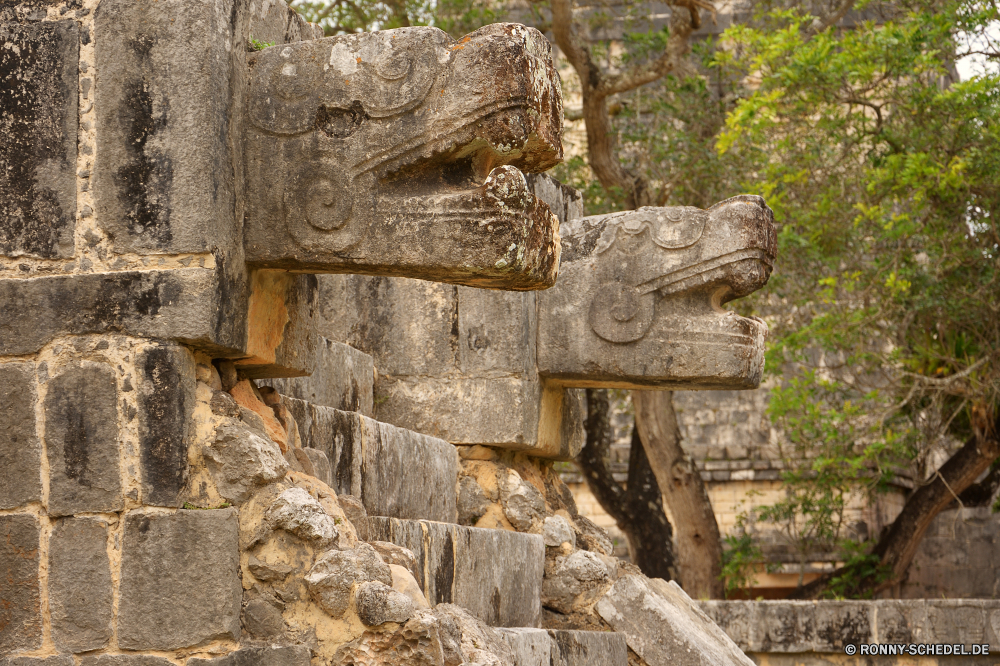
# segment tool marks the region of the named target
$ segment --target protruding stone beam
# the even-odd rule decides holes
[[[549,287],[554,283],[559,261],[558,219],[531,191],[521,171],[543,171],[561,160],[561,93],[548,42],[538,31],[515,24],[494,24],[455,41],[436,28],[418,27],[342,36],[271,47],[250,56],[250,86],[247,102],[245,249],[249,266],[300,271],[402,276],[494,288],[525,290]]]
[[[766,324],[757,318],[746,318],[721,307],[724,303],[749,294],[767,284],[776,254],[776,236],[772,212],[760,196],[740,195],[705,210],[689,207],[648,208],[569,221],[563,236],[563,267],[557,287],[538,296],[538,369],[546,384],[567,387],[598,387],[680,389],[749,389],[758,387],[763,370]]]

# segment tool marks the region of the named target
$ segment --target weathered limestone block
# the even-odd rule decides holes
[[[522,627],[538,626],[541,619],[540,599],[544,561],[544,545],[540,536],[499,530],[478,529],[443,523],[372,517],[369,521],[369,536],[374,540],[388,541],[409,549],[415,554],[421,575],[418,579],[430,604],[452,603],[460,606],[491,626]]]
[[[545,607],[566,614],[588,607],[602,597],[615,579],[617,572],[617,562],[614,558],[583,550],[577,550],[568,555],[550,558],[546,563],[542,594],[542,602]]]
[[[355,595],[355,602],[358,615],[362,622],[367,626],[378,626],[388,622],[404,623],[412,617],[416,609],[414,602],[406,595],[379,581],[368,581],[360,584],[357,588]]]
[[[534,197],[518,167],[542,172],[561,159],[561,94],[548,43],[538,31],[511,23],[486,26],[455,43],[438,28],[419,27],[326,38],[266,49],[249,57],[251,75],[248,102],[246,252],[252,266],[407,276],[501,288],[536,289],[552,285],[558,266],[558,223],[546,206]]]
[[[0,509],[10,509],[41,500],[41,448],[36,428],[34,403],[36,399],[34,369],[31,364],[19,363],[0,363]]]
[[[310,666],[310,650],[304,646],[288,646],[286,647],[257,647],[243,648],[224,656],[212,659],[194,658],[188,659],[186,666]]]
[[[168,666],[173,663],[162,657],[147,655],[126,655],[104,654],[103,655],[85,656],[81,659],[80,666]]]
[[[548,633],[552,640],[552,655],[551,666],[628,666],[628,649],[624,636],[614,632],[563,630],[549,630]]]
[[[237,640],[240,634],[239,620],[242,594],[239,576],[238,520],[236,509],[182,510],[168,515],[131,513],[125,517],[118,619],[118,644],[125,650],[167,650],[200,645],[216,639]]]
[[[286,398],[285,402],[297,421],[303,445],[320,450],[327,455],[333,470],[333,487],[338,493],[352,495],[360,498],[369,514],[411,519],[424,519],[457,522],[457,495],[458,457],[453,446],[442,440],[376,421],[354,412],[345,412]]]
[[[142,502],[147,505],[179,506],[181,493],[188,473],[188,449],[190,441],[191,416],[195,401],[195,366],[192,354],[181,346],[164,344],[145,350],[136,361],[142,375],[138,378],[140,459],[142,476]]]
[[[369,417],[373,416],[373,398],[374,364],[372,357],[347,345],[320,337],[317,343],[316,362],[309,377],[264,380],[258,384],[273,387],[282,395],[301,400],[320,406],[359,413]]]
[[[217,427],[215,440],[204,448],[204,456],[219,494],[228,501],[238,503],[244,501],[254,489],[283,477],[288,470],[288,466],[277,444],[262,434],[242,424],[233,422]]]
[[[347,551],[331,550],[323,554],[312,567],[305,579],[310,593],[321,608],[334,618],[342,617],[349,606],[352,588],[356,583],[379,582],[391,589],[392,575],[388,565],[384,563],[375,550],[368,543],[361,543],[356,549]]]
[[[0,653],[9,654],[37,649],[41,645],[42,637],[39,572],[39,526],[35,517],[28,515],[2,515],[0,519],[0,597],[3,601],[0,605]]]
[[[321,548],[331,545],[338,540],[339,534],[334,517],[327,514],[323,506],[304,489],[293,487],[282,492],[269,507],[265,515],[266,522],[271,529],[281,529],[294,534],[304,541],[311,542]]]
[[[547,630],[532,628],[505,628],[498,631],[511,649],[514,655],[514,666],[552,666],[552,641]]]
[[[79,26],[75,21],[65,21],[21,24],[0,22],[0,133],[5,137],[0,146],[0,234],[0,255],[60,258],[73,256],[77,200],[75,179],[78,121]]]
[[[39,657],[17,657],[0,659],[0,666],[74,666],[74,658],[70,655],[57,655],[59,656]]]
[[[721,309],[722,304],[755,291],[766,283],[777,251],[773,214],[760,197],[741,195],[704,210],[688,207],[650,208],[580,219],[567,224],[562,272],[558,286],[538,296],[538,369],[546,380],[563,386],[682,389],[754,388],[759,384],[763,367],[763,343],[767,327],[761,320],[744,318]]]
[[[619,578],[605,596],[596,605],[597,612],[615,631],[623,635],[629,647],[651,666],[725,666],[734,665],[749,666],[753,663],[737,646],[674,582],[666,583],[659,579],[651,580],[638,575],[628,574]]]
[[[106,364],[72,364],[48,382],[45,403],[45,436],[49,468],[49,511],[51,515],[67,515],[84,512],[108,512],[120,510],[123,505],[121,489],[119,456],[118,395],[114,370]]]
[[[102,520],[87,518],[67,518],[57,523],[50,538],[48,591],[53,640],[60,650],[77,653],[102,648],[112,636],[112,582],[108,550],[107,526]]]

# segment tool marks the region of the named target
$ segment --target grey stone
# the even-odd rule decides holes
[[[34,404],[36,399],[34,372],[32,365],[19,363],[0,363],[0,509],[10,509],[41,500],[41,448],[36,428]]]
[[[768,279],[776,252],[776,236],[772,213],[760,197],[742,195],[703,210],[687,207],[649,208],[570,221],[561,233],[564,247],[559,283],[551,290],[538,294],[538,369],[542,376],[561,385],[581,387],[612,384],[619,387],[688,389],[755,388],[761,380],[765,323],[718,310],[714,298],[724,303],[759,289]]]
[[[553,642],[551,666],[625,666],[629,663],[626,639],[620,634],[612,632],[565,630],[548,630]]]
[[[314,476],[327,485],[332,487],[333,483],[332,467],[326,453],[314,448],[309,447],[301,449],[308,459],[314,471]]]
[[[217,247],[235,247],[235,202],[233,156],[226,130],[232,121],[229,95],[235,39],[229,9],[203,2],[110,0],[97,6],[94,19],[96,68],[100,75],[96,113],[96,159],[92,181],[98,222],[114,239],[116,251],[157,254],[206,252]]]
[[[242,624],[245,630],[252,636],[259,639],[269,639],[279,637],[288,629],[279,608],[261,597],[257,597],[248,601],[243,608],[242,615]]]
[[[846,644],[858,645],[869,640],[873,633],[875,618],[870,603],[862,601],[825,601],[815,606],[815,640],[813,650],[820,652],[842,652]]]
[[[568,542],[575,548],[576,542],[576,538],[572,527],[566,519],[561,516],[553,515],[545,518],[543,526],[543,536],[546,547],[559,547],[564,543]]]
[[[481,529],[428,521],[413,521],[371,516],[368,521],[371,539],[391,542],[411,550],[416,557],[419,574],[417,579],[431,605],[450,603],[460,606],[491,626],[520,627],[536,627],[542,621],[540,600],[544,565],[544,545],[541,536],[500,530]],[[510,567],[510,563],[517,563],[516,571]]]
[[[224,656],[211,659],[193,658],[187,659],[186,666],[310,666],[311,653],[308,647],[302,646],[288,646],[286,647],[253,647],[243,648]]]
[[[349,605],[352,586],[357,583],[377,580],[391,588],[392,582],[391,571],[369,544],[361,543],[354,550],[346,551],[330,550],[323,554],[312,567],[305,579],[311,595],[318,605],[333,618],[341,618]]]
[[[7,654],[19,651],[27,651],[40,648],[42,639],[42,627],[39,574],[39,526],[34,515],[0,515],[0,598],[3,602],[0,606],[0,651]]]
[[[603,595],[614,578],[617,567],[612,559],[589,551],[577,550],[566,556],[559,556],[546,561],[544,581],[542,591],[542,604],[547,608],[566,614],[590,606]]]
[[[551,666],[552,654],[552,642],[548,633],[545,629],[527,628],[515,628],[511,629],[500,629],[499,632],[510,648],[514,655],[513,666]]]
[[[525,482],[515,470],[509,468],[500,474],[498,481],[500,494],[500,501],[504,514],[515,528],[520,531],[530,531],[537,523],[544,521],[545,507],[544,497],[532,484]]]
[[[363,664],[367,666],[396,666],[403,663],[409,666],[440,666],[463,663],[464,659],[460,646],[460,638],[456,639],[443,629],[441,620],[429,611],[417,611],[413,617],[401,627],[395,630],[366,631],[359,637],[339,647],[330,664]]]
[[[689,597],[675,584],[628,574],[618,579],[605,596],[597,602],[596,609],[600,616],[617,632],[623,635],[629,647],[650,666],[721,666],[734,665],[749,666],[753,663],[721,629],[691,601]]]
[[[509,645],[499,631],[485,624],[467,609],[456,604],[442,603],[432,610],[441,623],[442,644],[458,642],[459,663],[484,664],[496,665],[512,663],[514,656]],[[445,663],[452,663],[448,658],[448,650],[446,646],[445,651]]]
[[[547,173],[535,173],[526,175],[529,186],[537,197],[546,203],[559,220],[561,225],[570,220],[582,218],[584,211],[583,196],[580,191],[564,184],[554,178]]]
[[[334,518],[326,513],[320,503],[302,488],[292,487],[282,492],[267,509],[265,520],[272,529],[281,529],[291,533],[306,541],[315,543],[319,547],[325,547],[337,541],[339,534]]]
[[[355,595],[355,600],[358,616],[366,626],[377,626],[389,622],[404,623],[412,617],[416,609],[413,601],[406,595],[379,581],[368,581],[360,584],[357,588]]]
[[[262,562],[252,555],[248,559],[248,567],[252,575],[257,579],[263,582],[275,582],[284,580],[293,569],[291,566],[278,563],[273,564]]]
[[[242,592],[239,576],[238,521],[236,509],[182,510],[168,515],[130,513],[125,518],[117,633],[119,646],[127,650],[168,650],[201,645],[214,640],[237,640],[240,634],[240,613]]]
[[[404,567],[413,575],[415,579],[420,575],[420,570],[415,556],[413,552],[407,548],[385,541],[371,541],[370,544],[379,554],[383,561],[390,565],[396,565]]]
[[[763,603],[758,606],[754,618],[755,629],[751,632],[750,650],[755,651],[792,651],[796,652],[809,651],[815,644],[816,614],[816,605],[808,601],[793,601],[781,603]]]
[[[89,518],[67,518],[57,523],[50,538],[48,591],[53,641],[60,650],[77,653],[101,648],[110,640],[112,633],[112,581],[108,550],[107,526],[103,521]]]
[[[0,256],[31,256],[53,259],[73,256],[77,199],[75,173],[77,157],[79,25],[69,20],[30,24],[0,23],[0,88],[4,93],[0,106],[0,129],[5,137],[0,147]]]
[[[216,430],[216,436],[210,445],[204,447],[203,453],[220,495],[230,502],[239,503],[245,500],[253,489],[283,478],[288,470],[288,466],[277,444],[270,439],[237,422],[220,425]]]
[[[457,519],[457,492],[458,456],[453,446],[442,440],[372,420],[357,413],[299,404],[293,399],[284,399],[291,412],[296,416],[304,445],[324,451],[333,467],[333,490],[360,498],[369,514],[403,518],[428,519],[454,523]]]
[[[338,496],[338,501],[346,517],[354,526],[359,540],[364,541],[368,541],[368,517],[366,509],[360,500],[352,495],[342,494]]]
[[[310,376],[287,379],[271,379],[260,382],[276,389],[282,395],[306,401],[319,406],[329,407],[344,411],[353,411],[369,417],[373,416],[373,398],[374,364],[372,357],[347,345],[320,337],[317,342],[316,361]]]
[[[541,172],[561,159],[561,94],[548,43],[536,30],[508,24],[486,26],[462,39],[463,48],[455,48],[446,33],[435,28],[417,27],[304,41],[251,54],[245,150],[248,177],[245,240],[248,261],[259,267],[338,272],[390,274],[498,288],[537,289],[553,284],[558,264],[557,220],[543,203],[535,198],[518,168]],[[492,171],[472,166],[489,155]],[[442,169],[449,172],[449,191],[440,186]]]
[[[72,656],[68,655],[57,655],[59,656],[41,657],[17,657],[0,659],[0,666],[74,666],[74,660]],[[86,659],[83,663],[87,665]]]
[[[462,525],[472,525],[485,514],[492,503],[476,480],[470,476],[462,476],[460,479],[457,499],[458,523]]]
[[[45,435],[50,478],[49,512],[56,516],[84,512],[110,512],[119,510],[124,506],[121,491],[116,377],[112,367],[95,364],[76,364],[68,367],[48,383],[45,401]]]
[[[161,344],[145,350],[138,356],[136,364],[141,374],[138,379],[140,461],[142,481],[142,500],[145,505],[179,506],[181,493],[187,478],[189,435],[195,401],[195,364],[191,352],[179,345]]]
[[[162,657],[147,655],[128,655],[102,654],[104,655],[85,656],[81,658],[80,666],[167,666],[173,663]]]

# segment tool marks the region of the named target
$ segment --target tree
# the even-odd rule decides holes
[[[773,336],[767,366],[783,369],[784,384],[772,393],[771,416],[781,426],[800,464],[786,475],[787,501],[764,509],[764,517],[776,523],[826,523],[816,529],[837,539],[846,496],[881,492],[892,478],[894,465],[912,465],[926,473],[889,529],[866,544],[856,544],[844,567],[798,589],[794,597],[869,596],[902,581],[926,529],[939,512],[956,501],[1000,456],[1000,166],[1000,77],[987,73],[958,82],[951,64],[972,50],[996,62],[999,54],[991,34],[1000,19],[995,5],[967,0],[896,3],[887,19],[840,31],[797,9],[768,13],[762,27],[736,26],[726,32],[727,48],[716,53],[715,66],[744,80],[744,97],[735,105],[717,142],[720,152],[737,154],[748,167],[746,189],[764,194],[779,220],[780,273],[773,278],[769,296]],[[951,449],[949,460],[936,469],[927,467],[934,448]]]

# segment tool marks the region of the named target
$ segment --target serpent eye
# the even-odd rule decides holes
[[[394,81],[403,78],[409,73],[412,67],[412,58],[404,54],[398,54],[391,49],[381,54],[375,64],[375,71],[378,76],[386,80]]]

